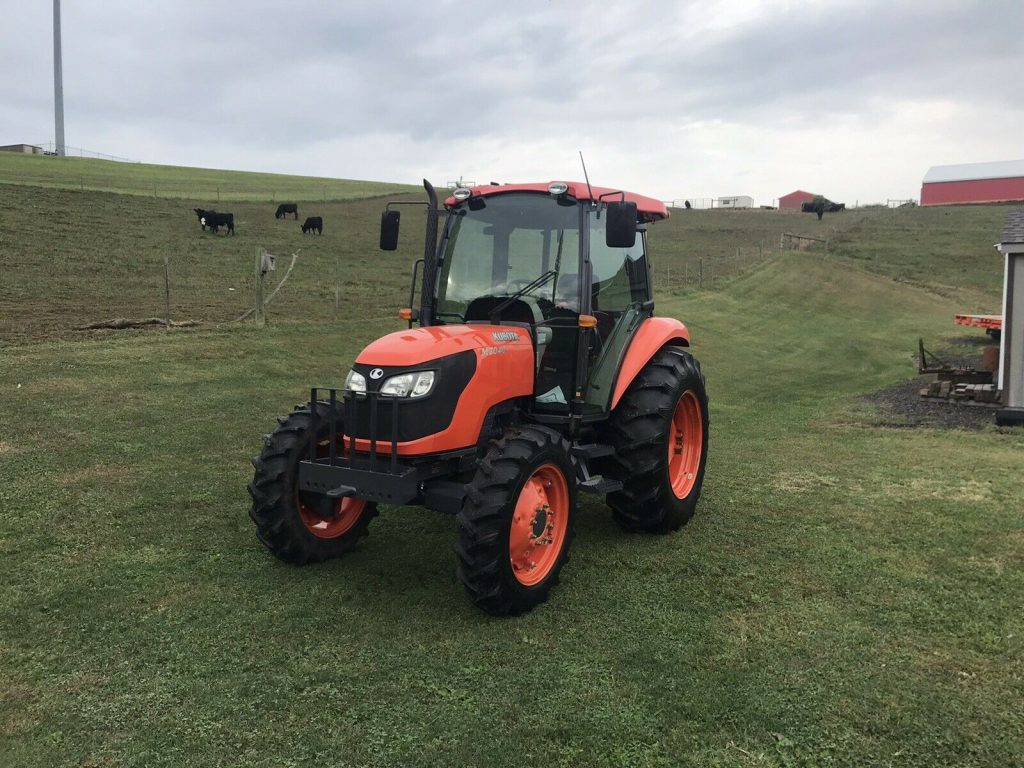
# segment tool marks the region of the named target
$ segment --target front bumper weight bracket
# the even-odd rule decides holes
[[[325,494],[328,498],[335,499],[350,497],[356,495],[356,488],[352,486],[342,485],[327,491]]]

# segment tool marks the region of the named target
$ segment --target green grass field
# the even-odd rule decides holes
[[[881,429],[859,395],[912,377],[915,339],[954,337],[951,315],[964,303],[998,305],[998,261],[986,250],[999,230],[1004,208],[850,212],[822,222],[836,242],[834,252],[770,252],[698,290],[664,286],[657,311],[685,320],[708,378],[713,432],[705,492],[692,524],[668,537],[623,536],[598,498],[585,498],[570,562],[550,602],[518,620],[492,620],[471,607],[454,578],[454,520],[413,508],[385,509],[360,551],[343,560],[301,570],[278,563],[255,540],[245,488],[262,435],[315,384],[339,382],[362,345],[397,325],[420,229],[417,215],[403,214],[404,252],[382,255],[375,247],[380,200],[326,206],[323,238],[302,237],[294,222],[275,222],[268,204],[237,205],[238,237],[201,234],[187,203],[103,193],[2,186],[0,313],[0,766],[352,765],[407,766],[1013,766],[1024,752],[1024,489],[1024,436],[1018,430]],[[651,229],[656,277],[697,257],[724,264],[738,247],[752,252],[784,231],[816,232],[814,217],[721,211],[681,215]],[[244,310],[257,245],[283,254],[302,246],[297,272],[272,306],[269,326],[223,323]],[[160,313],[163,257],[172,250],[176,315],[205,320],[199,330],[83,333],[68,330],[85,319]],[[49,234],[17,225],[37,211],[66,212]],[[333,288],[341,279],[343,305],[335,318]]]
[[[93,192],[108,192],[127,195],[196,200],[196,205],[247,201],[304,202],[348,201],[393,194],[411,187],[378,182],[169,166],[68,157],[62,158],[2,152],[0,156],[0,184],[7,184]]]

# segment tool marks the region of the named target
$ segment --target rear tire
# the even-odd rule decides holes
[[[699,363],[688,353],[674,347],[665,347],[655,354],[634,380],[610,418],[610,441],[615,447],[615,456],[608,461],[607,475],[623,482],[623,490],[606,496],[615,520],[626,531],[665,533],[677,530],[693,517],[703,482],[708,448],[708,401]]]
[[[355,548],[360,540],[367,535],[369,522],[377,513],[376,504],[362,500],[349,498],[332,501],[319,494],[300,492],[297,485],[299,462],[308,456],[314,417],[309,406],[300,406],[288,416],[279,420],[279,426],[265,440],[261,454],[253,460],[254,476],[248,487],[252,500],[250,515],[257,528],[257,537],[275,556],[286,562],[300,565],[339,557]],[[316,439],[318,455],[326,455],[330,448],[329,403],[317,402]],[[336,413],[338,455],[344,450],[340,436],[343,432],[342,414]]]
[[[466,498],[457,519],[459,530],[457,575],[474,604],[492,615],[518,615],[547,600],[551,588],[557,583],[560,571],[568,560],[577,503],[576,475],[569,444],[559,433],[542,426],[523,426],[509,431],[493,444],[479,464],[474,478],[466,487]]]

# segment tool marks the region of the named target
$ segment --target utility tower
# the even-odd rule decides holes
[[[60,7],[60,0],[54,0],[53,6],[54,64],[54,90],[55,112],[55,151],[58,156],[65,156],[66,152],[64,129],[63,91],[62,80],[62,65]]]

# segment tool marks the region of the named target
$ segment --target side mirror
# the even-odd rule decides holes
[[[607,209],[606,238],[606,245],[610,248],[629,248],[634,246],[636,240],[637,204],[633,202],[618,201],[609,203]]]
[[[382,213],[379,246],[381,250],[388,251],[397,251],[400,219],[400,212],[396,210],[386,210]]]

